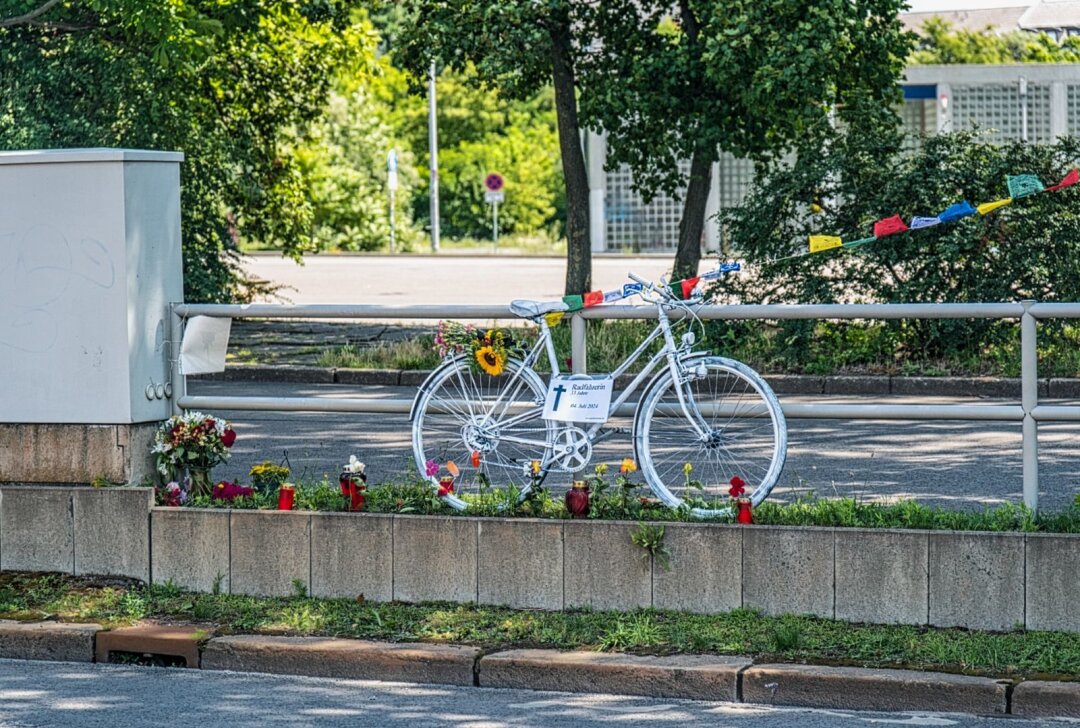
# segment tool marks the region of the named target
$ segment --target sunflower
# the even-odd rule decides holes
[[[505,356],[490,345],[478,348],[475,354],[476,360],[482,370],[492,376],[498,376],[503,373],[505,365]]]

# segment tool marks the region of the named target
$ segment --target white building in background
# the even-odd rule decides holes
[[[1020,30],[1035,33],[1044,32],[1059,41],[1068,36],[1080,34],[1080,0],[1042,0],[1038,2],[1016,2],[1007,7],[982,7],[966,9],[940,10],[904,13],[900,16],[907,30],[918,32],[927,20],[937,17],[949,23],[953,28],[977,32],[988,29],[999,34]]]
[[[1027,64],[998,66],[982,65],[932,65],[908,67],[903,84],[904,102],[900,113],[907,130],[915,135],[979,128],[995,141],[1016,140],[1045,143],[1064,135],[1080,136],[1080,64]],[[631,188],[631,173],[625,168],[605,172],[606,140],[603,134],[588,133],[586,146],[590,183],[592,248],[597,252],[669,252],[675,250],[682,207],[681,198],[659,197],[647,206]],[[721,249],[721,231],[713,216],[721,209],[739,205],[753,177],[753,164],[725,153],[714,167],[703,246],[708,253]],[[1080,2],[1042,3],[1080,6]],[[682,162],[683,171],[689,170],[689,162]]]
[[[992,139],[1047,142],[1065,134],[1080,135],[1080,65],[1027,64],[1003,66],[970,65],[914,66],[907,69],[903,85],[904,101],[900,114],[916,145],[918,135],[978,127]],[[593,251],[674,251],[682,206],[681,198],[659,197],[647,206],[632,189],[630,172],[626,167],[605,173],[606,141],[604,135],[589,133],[586,144],[591,192],[591,235]],[[1080,0],[1015,1],[1006,7],[976,7],[1001,3],[953,0],[915,2],[917,8],[965,4],[973,6],[962,10],[936,10],[901,14],[905,27],[917,32],[928,19],[937,16],[959,29],[1005,33],[1019,30],[1046,33],[1059,40],[1080,33]],[[707,217],[712,218],[720,209],[739,205],[753,177],[753,164],[725,153],[713,168]],[[711,252],[721,248],[721,232],[714,219],[706,224],[703,248]],[[684,161],[681,166],[685,173],[690,165]]]

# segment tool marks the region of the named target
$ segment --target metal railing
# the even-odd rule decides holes
[[[1019,319],[1021,336],[1021,396],[1019,405],[942,404],[936,405],[868,403],[863,404],[781,403],[785,416],[795,419],[902,420],[910,421],[941,420],[1022,422],[1023,501],[1033,511],[1038,507],[1039,486],[1037,422],[1048,421],[1080,421],[1080,407],[1040,405],[1038,401],[1037,360],[1037,320],[1053,318],[1080,319],[1080,303],[1043,303],[1027,301],[1016,303],[932,304],[711,305],[695,309],[698,316],[705,320],[871,319]],[[195,316],[278,319],[479,319],[484,320],[515,319],[508,306],[464,305],[377,306],[373,305],[172,304],[170,330],[174,412],[189,409],[208,409],[358,413],[409,413],[412,399],[221,396],[189,396],[179,362],[178,349],[185,319]],[[586,319],[655,319],[655,306],[607,306],[584,309],[570,315],[573,372],[586,372]],[[634,405],[624,404],[616,415],[632,415]],[[671,318],[682,318],[685,312],[672,311]]]

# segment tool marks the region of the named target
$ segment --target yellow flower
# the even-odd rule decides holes
[[[693,467],[691,463],[685,463],[683,469],[684,475],[689,476],[693,470]]]
[[[595,466],[595,472],[598,477],[608,472],[608,465],[603,463],[602,463]]]
[[[533,460],[531,464],[531,470],[534,475],[539,475],[541,470],[541,461],[537,460]]]
[[[489,345],[477,349],[475,356],[478,363],[483,371],[492,376],[498,376],[503,373],[505,365],[505,357]]]
[[[633,459],[629,458],[624,459],[620,468],[620,473],[627,474],[635,472],[637,470],[637,466]]]

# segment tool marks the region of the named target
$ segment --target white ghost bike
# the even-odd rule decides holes
[[[622,375],[661,336],[664,343],[622,392],[613,393],[607,414],[609,418],[644,384],[630,428],[635,456],[645,481],[658,499],[671,508],[689,508],[696,517],[715,517],[729,512],[728,487],[735,475],[746,483],[746,495],[756,507],[767,496],[780,477],[786,456],[786,422],[775,394],[758,374],[741,362],[692,349],[696,338],[691,327],[677,339],[668,312],[685,310],[684,320],[695,321],[694,308],[702,302],[698,293],[683,301],[665,285],[656,285],[630,273],[631,288],[657,308],[657,326],[610,376]],[[454,461],[460,470],[453,493],[444,500],[453,507],[465,511],[487,485],[516,487],[522,496],[551,473],[578,473],[590,463],[594,443],[626,430],[601,422],[589,424],[542,418],[548,387],[533,367],[545,353],[551,368],[549,382],[560,373],[547,316],[568,310],[566,303],[517,300],[510,305],[514,315],[534,321],[541,328],[538,340],[521,356],[507,358],[504,372],[496,377],[475,372],[463,354],[450,354],[421,386],[411,408],[412,440],[417,471],[424,474],[427,463]],[[718,279],[729,267],[703,274],[702,279]],[[439,487],[436,477],[430,477],[433,489]],[[531,472],[538,462],[539,474]]]

